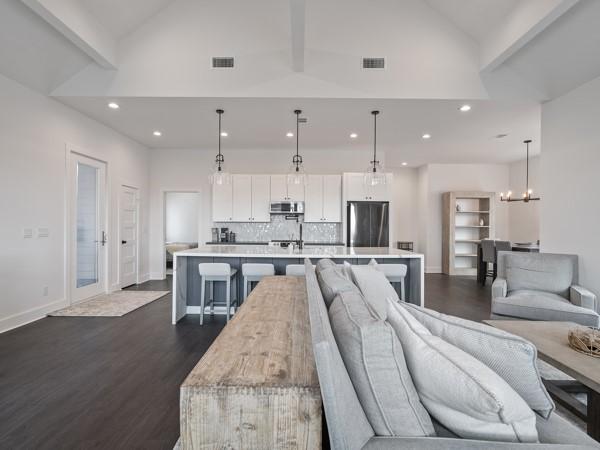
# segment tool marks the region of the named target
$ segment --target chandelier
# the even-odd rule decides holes
[[[533,140],[525,140],[527,156],[526,159],[526,188],[521,197],[522,198],[512,198],[512,191],[508,191],[506,196],[502,193],[500,193],[500,200],[508,202],[524,202],[535,201],[540,200],[540,197],[532,197],[533,190],[529,188],[529,145]]]

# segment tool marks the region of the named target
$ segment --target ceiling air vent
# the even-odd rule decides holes
[[[234,66],[234,58],[232,57],[213,57],[212,60],[212,68],[233,68]]]
[[[365,69],[384,69],[385,67],[385,58],[381,57],[364,57],[366,58],[362,58],[362,68]]]

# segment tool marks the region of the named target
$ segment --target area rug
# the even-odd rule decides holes
[[[82,302],[49,314],[49,316],[88,317],[119,317],[129,313],[168,294],[170,291],[135,291],[119,291],[109,294],[99,296],[87,301]]]

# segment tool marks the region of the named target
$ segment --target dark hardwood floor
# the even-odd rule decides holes
[[[198,323],[198,316],[188,316],[176,326],[170,324],[171,306],[170,297],[166,296],[120,318],[49,317],[0,335],[0,449],[171,449],[179,436],[179,386],[224,326],[224,317],[209,318],[202,328]],[[474,320],[489,318],[490,287],[479,287],[473,278],[450,277],[434,274],[426,276],[426,307]],[[168,281],[152,281],[133,288],[145,290],[166,290],[171,288]]]

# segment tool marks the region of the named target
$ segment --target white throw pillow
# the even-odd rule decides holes
[[[413,380],[423,404],[431,415],[444,426],[462,438],[495,441],[518,442],[539,442],[536,427],[536,416],[526,403],[498,374],[469,354],[433,335],[406,310],[403,304],[388,301],[388,321],[397,333],[403,348],[406,361]]]
[[[488,366],[504,379],[528,404],[535,411],[548,420],[555,406],[542,381],[537,366],[537,348],[527,340],[487,325],[444,314],[412,304],[405,304],[406,310],[410,313],[434,335],[439,337],[447,342],[460,348]]]

